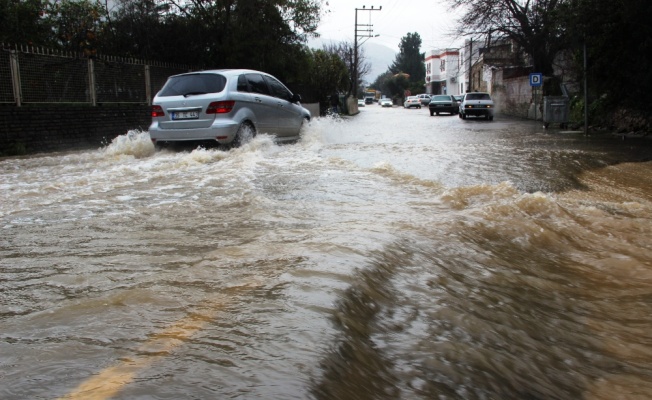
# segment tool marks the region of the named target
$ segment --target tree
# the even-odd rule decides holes
[[[354,45],[349,42],[340,42],[338,43],[333,43],[324,46],[324,50],[329,53],[337,54],[344,63],[349,73],[349,85],[347,93],[347,97],[353,93],[355,86],[359,87],[362,81],[362,77],[369,73],[371,69],[371,65],[366,61],[366,57],[363,48],[358,47],[357,64],[357,74],[355,70],[354,49]],[[354,76],[357,76],[357,82],[354,82]]]
[[[409,82],[423,84],[425,79],[425,75],[424,54],[420,52],[422,41],[418,33],[408,33],[407,36],[403,37],[399,45],[399,52],[397,55],[395,60],[389,69],[394,74],[405,73],[409,75]]]
[[[328,108],[329,98],[333,93],[342,93],[349,89],[349,73],[346,65],[336,52],[325,50],[315,50],[311,51],[311,63],[308,76],[308,84],[311,91],[320,103],[320,111],[324,112]]]
[[[170,53],[181,59],[185,59],[185,63],[194,62],[193,56],[187,53],[188,49],[195,47],[185,43],[191,36],[192,29],[185,24],[182,18],[170,13],[170,4],[158,0],[115,0],[116,9],[112,12],[107,14],[107,21],[106,28],[102,37],[102,51],[107,54],[119,54],[126,57],[136,57],[142,59],[153,59],[161,61],[172,61]],[[175,49],[172,53],[169,49]],[[176,25],[175,22],[182,22]]]
[[[53,38],[61,49],[71,51],[82,52],[88,55],[93,55],[97,53],[97,46],[98,36],[101,33],[105,19],[105,9],[98,1],[82,0],[62,0],[48,4],[46,11],[47,15],[47,19],[53,31]]]
[[[169,0],[174,9],[173,13],[182,15],[191,22],[192,26],[197,28],[190,31],[193,37],[187,37],[186,46],[194,49],[196,54],[202,56],[204,64],[210,67],[244,67],[264,69],[270,72],[283,69],[284,65],[278,65],[285,58],[278,55],[285,54],[287,47],[305,42],[306,36],[315,35],[322,4],[317,0],[187,0]]]
[[[616,103],[648,111],[646,103],[639,101],[652,91],[652,71],[649,67],[652,61],[652,3],[648,0],[608,1],[604,0],[572,0],[566,13],[570,37],[575,38],[571,43],[576,50],[578,69],[580,77],[583,70],[583,48],[586,44],[588,59],[588,72],[589,88],[595,98],[605,94],[609,103]]]
[[[388,96],[393,99],[396,98],[403,97],[405,90],[409,88],[410,84],[405,74],[394,74],[389,70],[378,76],[371,86],[373,88],[380,91],[383,94]]]
[[[393,98],[396,97],[400,98],[404,98],[404,94],[405,90],[410,88],[411,84],[406,74],[399,73],[394,75],[387,81],[387,85]]]
[[[521,50],[531,57],[534,70],[548,76],[553,75],[553,62],[558,53],[567,47],[566,36],[566,25],[563,17],[564,5],[569,0],[448,0],[454,9],[461,9],[465,11],[458,24],[457,34],[471,37],[484,36],[490,43],[492,37],[498,37],[511,39],[519,46]]]
[[[9,0],[0,0],[0,43],[15,44],[48,45],[52,44],[51,37],[49,34],[50,28],[44,16],[48,2],[44,0],[25,0],[21,1]]]

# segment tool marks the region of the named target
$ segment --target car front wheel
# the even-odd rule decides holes
[[[306,129],[310,122],[310,119],[306,117],[304,117],[299,131],[300,134],[304,133]]]

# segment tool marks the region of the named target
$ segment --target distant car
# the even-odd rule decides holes
[[[374,98],[372,97],[365,97],[364,101],[366,105],[367,104],[373,104],[374,100]]]
[[[431,95],[427,94],[420,94],[416,96],[418,97],[421,104],[421,105],[425,106],[429,104],[431,100]]]
[[[152,141],[157,147],[169,142],[206,142],[237,146],[252,138],[259,132],[276,135],[276,140],[282,142],[298,140],[303,124],[311,119],[311,113],[300,104],[300,96],[292,93],[278,79],[264,72],[242,69],[222,69],[187,73],[170,76],[163,87],[155,96],[152,103],[152,122],[149,128],[149,133]]]
[[[494,116],[494,103],[489,93],[481,92],[472,92],[465,94],[463,99],[459,106],[459,118],[465,119],[469,116],[483,116],[488,120],[493,120]]]
[[[363,99],[358,99],[358,107],[365,107],[365,100]]]
[[[421,103],[418,97],[416,96],[410,96],[408,97],[407,97],[404,103],[404,108],[410,108],[414,107],[420,109],[421,107]]]
[[[435,115],[439,115],[441,113],[457,114],[459,110],[459,104],[452,95],[436,95],[431,98],[429,105],[429,111],[431,116]]]
[[[380,98],[379,105],[381,105],[383,107],[392,107],[393,105],[393,103],[391,99],[387,98],[382,98],[381,100]]]
[[[461,103],[463,99],[464,96],[462,95],[453,95],[454,98],[457,103]]]

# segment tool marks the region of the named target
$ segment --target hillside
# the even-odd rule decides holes
[[[397,52],[386,46],[375,43],[370,39],[361,46],[364,53],[366,61],[370,62],[371,68],[369,73],[362,77],[362,80],[368,83],[372,83],[380,75],[387,71],[389,67],[395,60]],[[311,40],[308,44],[311,48],[320,49],[323,47],[324,43],[330,43],[330,40],[320,38]]]

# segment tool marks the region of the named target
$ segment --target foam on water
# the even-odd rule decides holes
[[[125,134],[114,138],[110,144],[101,150],[104,155],[111,156],[129,155],[137,158],[141,158],[148,157],[154,154],[155,148],[149,135],[149,132],[136,130],[132,130]]]

